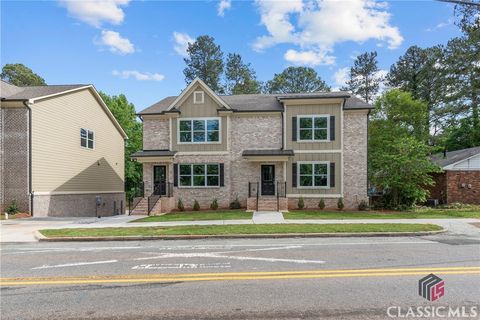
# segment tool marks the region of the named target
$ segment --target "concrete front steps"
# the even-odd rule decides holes
[[[279,198],[273,197],[258,197],[258,210],[257,207],[257,202],[256,204],[257,199],[255,197],[247,198],[247,210],[260,211],[288,211],[288,199],[283,197]],[[278,199],[278,208],[277,205],[277,201]]]
[[[147,215],[148,213],[148,199],[146,198],[144,198],[140,200],[140,202],[135,206],[134,210],[131,213],[131,215]]]
[[[156,215],[164,213],[168,213],[172,211],[175,207],[175,198],[171,197],[161,197],[157,202],[150,213],[150,215]],[[148,197],[144,197],[146,198],[141,199],[139,203],[135,207],[131,214],[132,215],[148,215]]]

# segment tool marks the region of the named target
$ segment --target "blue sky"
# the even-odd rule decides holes
[[[369,0],[334,1],[316,2],[304,0],[280,1],[144,1],[110,0],[62,1],[1,1],[1,63],[23,63],[45,78],[48,84],[91,83],[98,89],[110,94],[124,93],[139,111],[168,95],[176,95],[186,86],[182,72],[185,66],[183,59],[185,43],[202,34],[212,35],[225,53],[239,52],[244,60],[252,64],[260,80],[265,81],[288,66],[296,65],[312,66],[333,88],[342,86],[342,79],[357,54],[377,49],[380,69],[387,70],[410,45],[425,47],[445,43],[460,33],[453,23],[453,5],[435,1],[391,1],[374,3]]]

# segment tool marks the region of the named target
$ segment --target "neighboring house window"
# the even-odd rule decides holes
[[[329,140],[329,116],[325,115],[316,115],[312,116],[298,116],[298,136],[299,141],[325,141]]]
[[[298,162],[298,187],[309,188],[329,187],[329,171],[330,169],[329,162],[307,162],[309,163],[302,162]]]
[[[193,94],[194,104],[203,104],[204,102],[204,92],[202,91],[195,91]]]
[[[81,128],[80,132],[81,140],[81,147],[92,149],[94,148],[94,132],[90,130]]]
[[[218,164],[179,164],[179,187],[216,187],[220,186],[220,172]]]
[[[179,119],[179,143],[205,143],[220,142],[220,122],[219,118],[214,118],[210,119]]]

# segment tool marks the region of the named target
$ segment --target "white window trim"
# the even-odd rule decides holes
[[[193,94],[193,103],[196,104],[204,104],[204,95],[205,95],[204,91],[194,91]],[[201,94],[201,101],[197,100],[197,94]]]
[[[198,117],[194,118],[177,118],[177,144],[182,145],[190,145],[209,144],[221,144],[222,142],[222,121],[221,117]],[[206,120],[204,121],[213,120],[218,120],[219,122],[219,141],[215,142],[210,141],[198,142],[181,142],[180,139],[180,121],[182,121],[183,120],[191,121],[194,120]],[[193,138],[193,126],[192,128],[192,140]],[[207,130],[204,131],[207,132]]]
[[[326,114],[317,114],[315,115],[297,115],[297,141],[295,142],[304,143],[308,143],[327,142],[331,142],[330,139],[330,115]],[[314,122],[313,118],[316,117],[323,117],[327,118],[327,138],[322,140],[318,140],[314,139]],[[300,119],[303,118],[312,118],[312,122],[313,130],[312,139],[308,140],[301,139],[300,136]]]
[[[297,164],[297,173],[296,177],[297,181],[297,189],[331,189],[330,184],[330,162],[328,161],[298,161]],[[327,186],[301,186],[300,183],[300,165],[302,164],[312,164],[313,166],[316,164],[326,164],[327,166]],[[312,167],[312,170],[314,170],[314,167]],[[312,177],[314,177],[314,174],[312,174]]]
[[[179,163],[178,166],[178,174],[177,178],[178,180],[178,184],[177,188],[188,189],[193,189],[191,188],[198,189],[196,188],[205,189],[220,188],[220,164],[218,163]],[[204,173],[205,181],[205,185],[203,186],[194,186],[193,183],[193,176],[194,178],[193,169],[193,165],[204,165],[205,167],[205,175]],[[218,185],[216,186],[207,186],[207,177],[209,176],[207,173],[207,165],[217,165],[218,169]],[[183,165],[188,165],[191,167],[190,176],[191,181],[191,185],[187,186],[181,186],[180,177],[183,176],[188,176],[186,175],[181,175],[180,173],[181,171],[179,167]],[[212,176],[217,176],[215,175],[209,175]]]
[[[86,130],[87,132],[86,142],[86,146],[84,147],[83,147],[80,142],[80,146],[82,149],[91,150],[95,150],[96,145],[95,138],[96,140],[96,135],[95,131],[88,129],[82,127],[81,129],[80,127],[80,137],[82,140],[81,134],[81,130]],[[89,132],[93,133],[93,147],[91,148],[88,147],[88,134]]]

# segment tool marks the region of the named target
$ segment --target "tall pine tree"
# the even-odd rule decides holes
[[[198,77],[208,85],[211,89],[217,93],[223,93],[224,90],[220,82],[224,68],[223,57],[223,53],[219,45],[215,44],[214,38],[207,35],[202,35],[197,38],[194,43],[189,43],[187,51],[188,57],[183,59],[187,65],[183,72],[185,76],[186,83],[188,84]]]
[[[227,93],[234,94],[245,94],[260,93],[261,89],[261,84],[256,78],[256,74],[252,67],[250,63],[243,62],[242,57],[238,54],[234,53],[230,53],[227,58],[226,67],[226,72],[225,76],[226,80],[226,89]]]
[[[347,89],[353,93],[363,98],[367,103],[371,103],[378,92],[381,80],[378,74],[379,70],[377,64],[378,64],[377,57],[377,51],[366,52],[358,56],[354,62],[354,66],[350,70],[349,79],[347,82]]]

